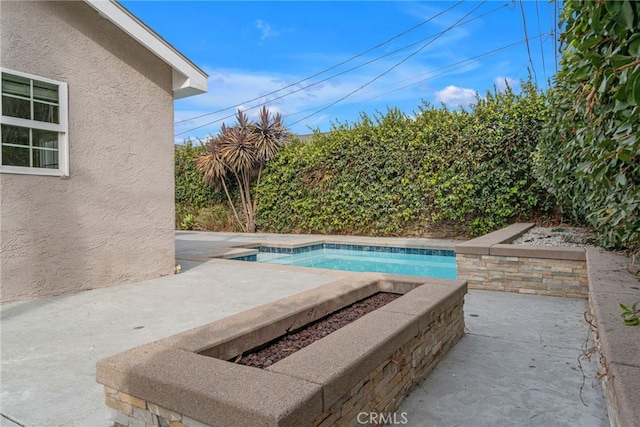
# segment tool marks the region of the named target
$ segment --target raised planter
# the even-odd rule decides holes
[[[636,426],[640,421],[640,345],[640,326],[624,326],[621,316],[620,302],[631,306],[636,301],[640,301],[640,281],[632,275],[628,268],[632,260],[625,256],[590,247],[587,251],[590,291],[589,300],[591,319],[590,323],[596,339],[600,371],[611,424],[616,427]]]
[[[589,289],[588,285],[585,250],[583,248],[518,245],[509,244],[536,224],[526,223],[512,225],[497,231],[460,244],[455,247],[458,278],[467,281],[469,288],[567,297],[588,298]]]
[[[397,409],[405,395],[425,377],[464,333],[463,301],[466,290],[466,282],[373,274],[361,274],[311,290],[100,360],[97,365],[97,381],[105,385],[106,403],[110,408],[114,425],[202,426],[254,425],[277,426],[320,426],[356,424],[359,413],[391,414]],[[388,292],[405,294],[399,298],[265,369],[260,369],[233,363],[228,360],[357,301],[378,292]]]

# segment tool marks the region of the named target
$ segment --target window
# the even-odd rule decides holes
[[[68,176],[68,166],[67,87],[65,83],[6,69],[1,69],[1,109],[2,113],[0,122],[1,132],[0,172],[62,176]]]

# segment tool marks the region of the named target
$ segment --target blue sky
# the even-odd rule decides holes
[[[301,2],[289,1],[121,1],[123,5],[209,74],[209,93],[175,101],[175,138],[177,143],[186,138],[204,138],[217,132],[222,123],[232,124],[237,104],[252,118],[264,103],[272,111],[281,113],[292,132],[306,135],[314,130],[329,131],[332,122],[352,122],[358,120],[361,111],[370,114],[396,107],[411,115],[423,101],[439,106],[443,103],[452,108],[474,102],[476,91],[481,96],[496,85],[500,89],[507,80],[517,91],[520,79],[526,79],[529,71],[533,71],[540,87],[545,88],[555,72],[558,55],[554,34],[558,4],[540,0],[468,1],[372,1]],[[332,67],[336,67],[311,79],[305,80]]]

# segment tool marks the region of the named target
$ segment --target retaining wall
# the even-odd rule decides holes
[[[534,224],[516,224],[455,246],[458,278],[467,281],[469,289],[477,289],[568,297],[588,298],[588,285],[585,248],[532,246],[526,245],[509,244],[535,225]]]

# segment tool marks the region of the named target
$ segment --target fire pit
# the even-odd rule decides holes
[[[429,373],[464,333],[463,303],[467,282],[374,274],[360,274],[326,285],[100,360],[97,366],[97,381],[105,386],[106,399],[115,426],[134,426],[142,422],[153,425],[199,426],[257,425],[274,426],[327,426],[337,424],[355,424],[360,413],[390,414],[397,409],[405,395]],[[233,363],[239,356],[352,304],[380,292],[403,295],[264,369]]]

